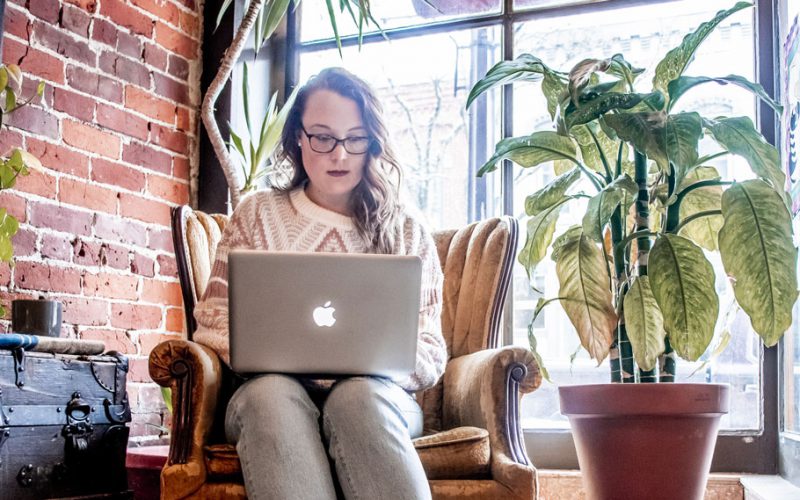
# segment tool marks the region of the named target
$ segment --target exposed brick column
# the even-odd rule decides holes
[[[48,83],[42,101],[11,115],[0,136],[1,151],[18,145],[40,158],[45,170],[21,179],[14,190],[0,192],[0,205],[18,218],[21,224],[15,243],[15,267],[0,266],[0,301],[7,307],[12,299],[44,296],[64,303],[64,336],[105,340],[107,348],[127,353],[131,363],[128,387],[134,416],[133,440],[155,440],[159,430],[144,423],[163,424],[164,407],[158,387],[149,380],[146,358],[153,346],[164,339],[184,336],[184,317],[169,226],[170,207],[188,202],[190,168],[197,160],[201,20],[196,0],[8,0],[5,16],[3,62],[19,64],[27,80],[24,95],[31,95],[38,79]],[[7,331],[10,317],[7,313],[0,324]]]

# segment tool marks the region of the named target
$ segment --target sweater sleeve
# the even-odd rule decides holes
[[[431,235],[419,223],[406,224],[404,233],[407,254],[418,255],[422,261],[422,279],[416,363],[415,371],[407,378],[397,382],[402,388],[411,391],[422,390],[434,386],[443,373],[448,358],[447,347],[441,332],[442,288],[443,276],[435,244]]]
[[[194,340],[213,349],[226,364],[230,365],[229,348],[228,297],[228,254],[232,249],[241,248],[253,248],[251,232],[256,223],[255,204],[252,196],[244,199],[231,216],[216,250],[209,280],[206,288],[194,310],[194,316],[197,322],[197,328],[194,334]]]

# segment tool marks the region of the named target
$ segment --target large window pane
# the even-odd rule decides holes
[[[554,7],[580,4],[597,3],[601,3],[609,0],[514,0],[514,6],[515,10],[519,10]]]
[[[567,71],[576,63],[587,57],[608,57],[621,52],[634,65],[652,70],[668,50],[678,45],[686,34],[724,8],[730,7],[730,1],[704,1],[684,0],[651,6],[639,6],[559,17],[558,22],[549,19],[516,25],[514,54],[533,53],[553,68]],[[720,296],[720,320],[715,343],[730,333],[730,346],[721,356],[696,363],[679,362],[678,381],[731,383],[733,408],[722,424],[724,429],[759,429],[761,421],[759,370],[761,351],[760,342],[751,329],[748,317],[734,306],[732,290],[717,258],[713,258],[718,273],[717,290]],[[558,303],[547,307],[533,326],[540,352],[555,384],[607,382],[609,378],[608,362],[597,368],[582,349],[570,362],[579,345],[578,337]],[[733,73],[754,79],[753,11],[748,9],[727,19],[703,44],[686,74],[721,77]],[[703,116],[732,115],[754,116],[755,104],[751,95],[739,89],[711,85],[695,89],[682,100],[681,107],[699,111]],[[516,136],[553,128],[538,84],[521,84],[514,87],[513,125]],[[567,427],[559,412],[556,385],[545,383],[538,391],[523,399],[524,425],[528,427]],[[539,294],[530,287],[525,271],[518,265],[514,285],[514,343],[528,345],[527,330]],[[514,210],[517,217],[524,218],[524,198],[546,184],[554,175],[551,166],[535,169],[516,169],[514,185]],[[547,257],[532,277],[535,286],[547,298],[558,296],[558,286],[553,262]],[[724,174],[743,180],[752,175],[742,159],[728,155],[712,163]],[[579,222],[584,206],[572,202],[562,213],[556,234]],[[637,80],[641,91],[650,91],[653,74],[648,72]],[[702,147],[711,151],[714,146],[707,141]],[[590,186],[583,186],[584,191],[591,192]]]
[[[476,179],[474,172],[488,159],[499,136],[499,92],[492,92],[477,101],[469,110],[465,110],[466,97],[473,83],[495,63],[499,56],[500,28],[496,27],[462,31],[366,44],[359,51],[357,47],[346,48],[342,60],[336,50],[307,52],[300,55],[300,82],[327,66],[341,65],[368,81],[376,90],[384,107],[387,124],[397,153],[403,166],[411,203],[421,208],[432,228],[459,227],[474,219],[493,214],[500,182],[499,176],[489,176],[484,180]]]
[[[452,0],[372,0],[370,4],[372,14],[382,29],[398,28],[416,26],[460,18],[499,13],[501,9],[501,0],[484,0],[474,1]],[[333,38],[334,36],[327,9],[317,1],[301,3],[301,14],[300,39],[304,42],[314,40]],[[348,11],[340,13],[338,7],[335,8],[338,33],[343,36],[358,34],[357,28]],[[372,23],[369,27],[365,27],[364,33],[379,31]],[[338,6],[339,1],[333,3]]]

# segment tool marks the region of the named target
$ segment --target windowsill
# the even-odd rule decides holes
[[[779,476],[773,475],[749,475],[714,473],[710,475],[705,497],[706,500],[766,500],[800,498],[800,489]],[[585,495],[579,471],[571,470],[552,470],[538,469],[541,498],[557,498],[561,500],[584,499]]]

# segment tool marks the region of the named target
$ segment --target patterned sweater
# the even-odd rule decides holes
[[[309,199],[301,187],[288,193],[267,190],[255,192],[243,199],[230,218],[217,249],[208,285],[193,313],[198,323],[194,339],[216,351],[225,362],[229,363],[227,256],[230,249],[237,248],[281,251],[365,253],[368,249],[351,218],[320,207]],[[442,274],[436,248],[431,236],[416,219],[406,213],[396,238],[396,254],[419,256],[422,260],[422,280],[416,366],[413,375],[397,383],[404,389],[414,391],[432,387],[444,371],[447,356],[446,345],[441,333]]]

